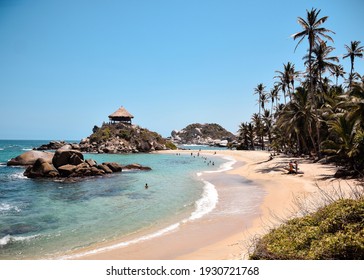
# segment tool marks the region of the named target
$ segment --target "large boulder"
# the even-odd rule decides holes
[[[113,171],[111,172],[121,172],[122,170],[122,166],[117,163],[113,162],[107,162],[102,164],[105,165],[110,169]]]
[[[40,158],[35,161],[35,162],[33,166],[29,166],[24,173],[24,177],[25,176],[29,178],[46,177],[55,177],[59,176],[59,173],[52,164],[48,162],[44,159]]]
[[[7,164],[8,166],[27,165],[33,165],[36,161],[36,160],[40,158],[44,159],[47,163],[52,163],[52,159],[54,154],[50,152],[39,151],[31,150],[33,151],[28,151],[8,161]]]
[[[103,170],[106,174],[110,174],[114,172],[106,165],[102,164],[101,165],[97,165],[96,167],[101,170]]]
[[[61,176],[63,177],[67,177],[71,175],[76,169],[77,167],[75,165],[67,164],[65,165],[61,165],[63,166],[58,167],[58,170]]]
[[[52,162],[54,166],[58,169],[61,166],[69,164],[72,165],[77,165],[83,162],[84,158],[82,153],[78,151],[72,150],[66,150],[60,149],[55,152]]]

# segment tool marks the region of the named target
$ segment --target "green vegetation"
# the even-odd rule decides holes
[[[254,260],[263,259],[288,260],[291,259],[341,259],[360,260],[364,259],[364,198],[356,200],[352,199],[341,199],[327,206],[320,209],[315,213],[299,218],[292,219],[285,224],[273,230],[258,241],[255,246],[255,250],[249,258]]]
[[[307,55],[303,57],[306,68],[299,72],[291,62],[284,63],[282,71],[276,71],[274,78],[276,82],[273,88],[269,90],[260,82],[254,90],[258,97],[259,110],[252,117],[250,122],[241,123],[238,133],[239,137],[239,144],[237,149],[268,149],[299,156],[308,155],[312,158],[317,160],[325,157],[341,166],[347,170],[355,171],[356,175],[364,173],[364,77],[355,71],[355,58],[363,58],[364,48],[359,41],[352,41],[350,45],[345,45],[346,53],[342,54],[343,59],[350,58],[351,66],[349,74],[345,72],[338,57],[331,54],[335,48],[327,43],[334,42],[333,38],[334,32],[323,27],[328,18],[327,16],[319,17],[320,10],[312,9],[306,13],[306,18],[297,17],[301,30],[291,36],[298,41],[296,48],[307,41]],[[339,78],[344,82],[339,85]],[[284,103],[279,103],[282,96]],[[334,81],[330,81],[330,77],[334,77]]]
[[[166,141],[166,145],[165,143],[167,149],[173,150],[177,150],[177,146],[170,141]]]

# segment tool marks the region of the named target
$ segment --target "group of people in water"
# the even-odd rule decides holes
[[[205,157],[201,156],[202,159],[204,159],[204,163],[207,163],[207,165],[211,165],[213,166],[215,165],[214,161],[210,160],[209,161],[207,157]],[[200,154],[201,150],[198,150],[197,154],[195,155],[192,151],[191,153],[191,157],[193,156],[194,158],[199,157],[200,157]],[[150,186],[146,183],[144,187],[146,189],[150,188],[148,187]],[[181,153],[176,153],[177,156],[181,156]],[[215,155],[216,155],[216,151],[212,154]]]

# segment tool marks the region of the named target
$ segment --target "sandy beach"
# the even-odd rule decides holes
[[[294,200],[310,196],[315,197],[319,192],[317,185],[322,189],[329,190],[340,184],[340,180],[326,179],[334,174],[336,170],[335,166],[315,163],[302,159],[298,159],[299,174],[295,175],[287,174],[286,169],[291,158],[283,155],[275,156],[272,160],[268,160],[270,153],[263,151],[217,151],[217,155],[213,155],[215,151],[201,151],[201,155],[230,157],[236,161],[230,170],[225,171],[218,176],[211,174],[211,179],[216,188],[219,198],[218,202],[214,210],[199,219],[180,224],[175,229],[146,240],[141,240],[135,243],[106,250],[100,250],[95,253],[74,257],[76,259],[93,259],[97,260],[114,259],[148,260],[155,259],[209,260],[240,259],[246,259],[252,239],[266,232],[270,227],[291,216],[297,212]],[[243,199],[255,200],[255,205],[250,205],[248,209],[243,210],[249,203]],[[177,151],[180,153],[190,153],[193,151]],[[249,195],[247,198],[247,190],[245,186],[249,186]],[[112,244],[102,244],[103,247],[112,246]],[[171,153],[176,153],[176,151],[167,151]],[[119,239],[119,243],[124,241]]]

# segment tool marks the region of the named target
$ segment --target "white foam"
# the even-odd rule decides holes
[[[33,149],[27,148],[22,148],[23,151],[31,151]]]
[[[16,206],[14,206],[10,204],[6,203],[1,203],[0,206],[0,212],[5,212],[14,210],[14,211],[18,212],[22,211]]]
[[[23,175],[23,172],[19,172],[21,173],[15,173],[10,175],[10,178],[13,179],[17,180],[18,179],[28,179],[27,177]]]
[[[180,225],[180,223],[177,223],[162,229],[154,233],[153,233],[133,239],[129,241],[122,242],[117,244],[104,247],[96,249],[82,253],[71,255],[64,256],[60,259],[66,259],[83,257],[84,256],[91,255],[102,252],[107,251],[118,248],[124,247],[144,241],[155,238],[157,237],[173,231],[177,229]]]
[[[224,157],[222,158],[228,160],[228,162],[222,164],[218,170],[212,171],[205,171],[205,173],[214,173],[225,172],[233,169],[233,165],[237,162],[234,158],[230,157]]]
[[[187,220],[184,220],[184,222],[188,221],[192,221],[200,218],[212,211],[216,206],[218,201],[218,193],[214,185],[209,182],[202,180],[205,184],[202,196],[195,204],[196,205],[196,209]]]
[[[4,148],[0,148],[0,151],[4,150]]]
[[[38,237],[40,235],[23,236],[15,236],[7,235],[0,239],[0,246],[4,246],[12,242],[23,241],[27,241],[34,238]]]

